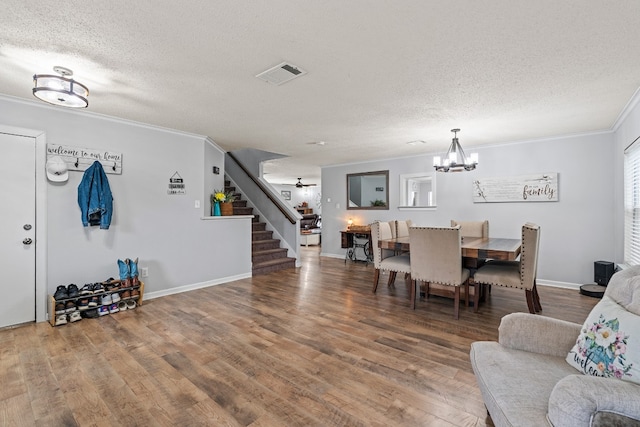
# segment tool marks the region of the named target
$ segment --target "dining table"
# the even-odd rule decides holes
[[[520,253],[521,249],[521,239],[489,237],[485,238],[463,237],[461,241],[461,254],[464,260],[474,261],[490,259],[510,261],[516,260]],[[410,240],[408,236],[404,236],[390,239],[383,239],[378,241],[378,247],[384,249],[388,249],[400,252],[410,252]],[[473,264],[468,266],[473,268]]]

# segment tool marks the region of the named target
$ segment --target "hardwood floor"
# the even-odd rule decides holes
[[[523,292],[496,287],[477,313],[461,306],[459,321],[453,319],[453,301],[439,296],[418,302],[415,312],[409,308],[409,293],[403,280],[398,277],[394,287],[387,288],[384,276],[376,294],[371,293],[373,266],[320,257],[318,247],[303,248],[303,267],[151,300],[138,309],[52,328],[47,322],[0,330],[0,425],[7,426],[224,426],[490,426],[469,361],[469,348],[474,340],[496,340],[500,317],[513,311],[528,311]],[[580,295],[577,291],[540,287],[543,315],[581,323],[598,300]]]

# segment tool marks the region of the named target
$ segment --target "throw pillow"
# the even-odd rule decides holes
[[[593,309],[582,326],[581,332],[574,346],[566,357],[567,362],[584,374],[595,376],[616,378],[640,384],[640,317],[628,311],[606,295]]]

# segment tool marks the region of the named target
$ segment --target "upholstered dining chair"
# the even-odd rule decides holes
[[[451,227],[460,226],[460,233],[462,237],[467,237],[482,238],[489,237],[489,224],[488,220],[480,221],[461,221],[451,220]]]
[[[525,295],[528,307],[530,313],[536,313],[542,310],[539,298],[536,284],[538,253],[540,233],[540,229],[537,224],[527,223],[522,226],[522,246],[519,261],[489,261],[475,272],[474,281],[483,285],[508,287],[521,289],[525,291]]]
[[[409,235],[409,229],[412,225],[412,220],[397,220],[395,221],[396,229],[396,236],[399,237],[408,237]]]
[[[382,249],[378,247],[378,240],[392,239],[391,227],[388,222],[374,222],[371,226],[372,245],[374,264],[374,275],[373,294],[377,289],[380,274],[380,270],[389,271],[388,287],[395,281],[397,272],[408,274],[411,271],[410,258],[409,254],[400,255],[396,255],[394,250]]]
[[[468,291],[470,271],[462,267],[460,227],[413,227],[409,229],[411,253],[410,259],[412,284],[411,291],[411,306],[415,310],[417,287],[420,282],[425,282],[425,293],[428,297],[430,284],[440,284],[454,287],[454,318],[459,319],[460,287],[465,286],[465,295],[468,301]]]

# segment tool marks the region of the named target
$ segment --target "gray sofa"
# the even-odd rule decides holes
[[[514,313],[503,317],[499,329],[499,342],[476,342],[472,344],[470,354],[472,366],[485,404],[495,426],[552,426],[556,427],[575,426],[640,426],[640,385],[618,379],[584,375],[566,361],[567,355],[574,345],[582,329],[582,325],[527,313]],[[633,319],[640,314],[640,266],[634,266],[613,274],[605,293],[610,298],[625,309]]]

